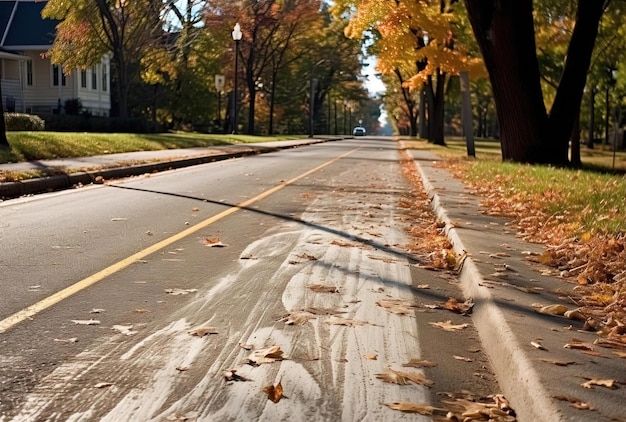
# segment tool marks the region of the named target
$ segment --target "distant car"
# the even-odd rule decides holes
[[[355,127],[353,131],[353,135],[356,136],[364,136],[366,135],[366,131],[365,128],[361,127]]]

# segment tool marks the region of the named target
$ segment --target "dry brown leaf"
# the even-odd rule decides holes
[[[560,396],[553,396],[553,399],[554,398],[561,401],[565,401],[569,403],[571,407],[573,407],[579,410],[595,410],[595,408],[592,404],[584,402],[576,398],[572,397],[559,395]]]
[[[464,329],[468,327],[468,324],[457,324],[459,325],[452,324],[452,320],[447,320],[449,321],[441,322],[433,322],[435,323],[430,322],[429,324],[436,327],[441,328],[447,331],[452,331],[450,332],[458,331]]]
[[[94,386],[95,388],[99,388],[99,389],[108,387],[113,386],[113,383],[109,382],[102,382],[95,385]]]
[[[388,312],[403,315],[413,315],[414,313],[412,309],[413,305],[408,301],[397,299],[384,299],[376,302],[377,305],[383,308]]]
[[[54,340],[55,342],[66,343],[74,343],[78,342],[78,338],[74,338],[76,337],[72,338],[62,339],[55,338]]]
[[[333,286],[329,286],[317,284],[313,284],[308,286],[309,289],[317,293],[339,293],[339,291],[337,287]]]
[[[533,341],[532,340],[530,344],[534,347],[540,350],[547,350],[540,341],[536,340]]]
[[[219,248],[229,246],[223,243],[222,243],[219,237],[215,237],[211,238],[205,238],[204,241],[205,245],[209,246],[210,247],[215,247]]]
[[[429,285],[427,284],[419,284],[421,285],[417,285],[416,288],[421,289],[430,289]]]
[[[202,326],[204,327],[198,327],[187,332],[193,336],[202,337],[209,335],[215,334],[219,334],[215,327],[206,327]]]
[[[100,325],[101,322],[98,320],[92,319],[88,319],[90,320],[72,320],[70,321],[77,325]]]
[[[245,377],[241,376],[236,373],[237,371],[233,369],[225,371],[224,370],[223,375],[224,377],[227,382],[233,381],[234,382],[242,382],[251,381],[251,380]]]
[[[474,305],[474,304],[471,300],[467,300],[461,304],[458,300],[454,298],[450,298],[444,305],[445,309],[447,309],[453,312],[463,315],[470,314]]]
[[[107,311],[104,309],[99,308],[95,308],[91,310],[90,313],[95,314],[97,314],[102,313]]]
[[[368,323],[364,321],[349,319],[342,318],[331,316],[327,322],[326,320],[326,324],[333,325],[339,325],[351,327],[367,325]]]
[[[453,355],[453,357],[454,359],[466,362],[473,362],[473,359],[466,357],[455,355]]]
[[[189,370],[189,367],[185,366],[176,366],[176,368],[175,369],[180,372],[184,372]]]
[[[364,358],[370,360],[377,360],[378,355],[376,354],[367,354],[369,355],[364,355]]]
[[[621,358],[626,359],[626,352],[614,351],[612,351],[613,354]]]
[[[494,398],[494,403],[481,403],[459,398],[453,401],[445,400],[441,402],[445,404],[449,411],[448,415],[451,420],[474,421],[482,421],[486,420],[493,421],[515,421],[514,413],[506,401],[502,402]]]
[[[303,325],[307,323],[311,319],[316,319],[317,317],[316,315],[310,312],[306,311],[294,311],[289,313],[286,317],[284,317],[279,321],[285,322],[286,325]]]
[[[111,327],[113,328],[112,329],[124,335],[129,336],[133,335],[137,333],[137,331],[132,331],[132,329],[133,325],[115,325]]]
[[[430,387],[435,383],[421,375],[423,374],[401,371],[396,371],[390,368],[388,368],[386,372],[381,374],[376,374],[377,379],[379,379],[385,382],[390,383],[401,385],[407,385],[411,382],[416,384],[425,386]]]
[[[413,367],[417,368],[428,367],[436,367],[437,363],[431,361],[413,358],[411,358],[408,362],[402,365],[404,367]]]
[[[586,351],[594,351],[594,348],[592,344],[583,341],[578,339],[572,339],[572,342],[568,343],[564,345],[564,348],[571,349],[581,350]]]
[[[560,304],[552,304],[554,305],[550,305],[542,307],[538,312],[542,314],[550,315],[554,315],[561,316],[565,314],[568,310],[569,309],[565,306]]]
[[[283,396],[284,398],[283,389],[281,382],[280,381],[275,385],[271,385],[264,387],[263,391],[268,395],[268,399],[274,403],[278,403]]]
[[[248,358],[247,360],[249,364],[262,365],[260,364],[271,363],[283,360],[283,352],[279,346],[273,346],[268,348],[254,351]]]
[[[591,379],[586,382],[580,385],[584,386],[583,387],[591,389],[594,386],[602,386],[610,389],[614,389],[618,388],[616,384],[616,381],[612,379]]]
[[[394,402],[392,403],[385,403],[383,404],[391,409],[407,413],[416,413],[427,416],[433,414],[437,410],[441,410],[426,404],[419,404],[407,402]]]
[[[194,293],[198,291],[197,289],[185,289],[175,288],[171,288],[169,289],[165,289],[165,293],[172,295],[186,295],[190,293]]]

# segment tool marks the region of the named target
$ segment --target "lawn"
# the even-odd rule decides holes
[[[225,135],[188,133],[132,134],[76,133],[52,132],[6,132],[11,149],[0,149],[0,163],[18,162],[22,161],[77,157],[116,153],[198,147],[264,142],[298,138],[294,136],[271,136]]]

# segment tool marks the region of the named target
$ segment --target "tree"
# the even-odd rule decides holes
[[[85,69],[99,63],[105,54],[112,54],[112,67],[111,72],[115,85],[120,117],[126,117],[128,113],[128,95],[132,79],[139,77],[139,62],[147,48],[162,43],[163,25],[162,19],[166,11],[175,1],[149,0],[93,0],[75,0],[69,6],[65,0],[49,0],[42,13],[43,18],[56,19],[62,21],[58,24],[54,44],[48,53],[53,63],[62,64],[65,69]]]
[[[552,106],[548,115],[542,91],[533,17],[533,0],[520,0],[505,2],[494,0],[464,0],[472,27],[489,75],[500,127],[503,160],[561,165],[568,164],[568,142],[580,108],[582,95],[601,18],[606,6],[603,0],[577,0],[575,21],[563,69]]]
[[[345,34],[351,37],[361,37],[368,32],[373,34],[373,46],[369,50],[378,56],[378,69],[384,74],[392,74],[396,76],[403,89],[418,90],[425,89],[428,107],[429,131],[429,140],[438,144],[444,144],[444,94],[448,77],[462,70],[468,70],[473,73],[480,68],[480,60],[473,58],[468,49],[456,35],[460,21],[455,19],[453,5],[457,0],[386,1],[368,0],[345,0],[335,2],[334,10],[337,15],[344,15],[350,12],[350,23]],[[415,110],[414,97],[405,92],[406,111]],[[416,115],[411,114],[407,117],[411,125],[411,135],[417,135]]]

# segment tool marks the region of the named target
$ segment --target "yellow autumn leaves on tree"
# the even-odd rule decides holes
[[[460,10],[453,12],[447,3],[442,8],[441,1],[410,1],[344,0],[335,2],[332,10],[337,15],[344,15],[348,10],[350,14],[350,21],[345,32],[349,38],[361,38],[368,32],[374,34],[373,44],[370,48],[375,52],[378,58],[377,70],[384,74],[391,74],[398,68],[402,73],[414,75],[404,83],[408,88],[415,89],[421,87],[430,77],[438,72],[455,75],[462,71],[467,71],[474,76],[486,76],[482,59],[472,56],[470,48],[462,43],[457,35],[459,27],[465,24]]]

